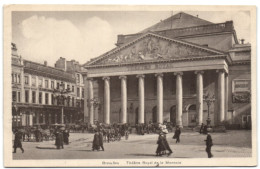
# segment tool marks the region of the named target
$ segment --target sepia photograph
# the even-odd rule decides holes
[[[4,153],[5,167],[154,167],[177,166],[257,166],[256,114],[256,6],[152,6],[60,5],[6,5],[4,9]]]

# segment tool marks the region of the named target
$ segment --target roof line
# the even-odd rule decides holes
[[[219,51],[215,49],[209,48],[208,47],[206,48],[197,44],[193,43],[178,39],[165,37],[166,36],[159,35],[153,32],[148,32],[146,33],[134,40],[123,45],[119,47],[117,47],[104,54],[85,64],[83,65],[85,66],[90,65],[97,62],[98,61],[104,58],[109,56],[114,52],[122,49],[128,46],[149,35],[156,36],[160,38],[165,38],[163,39],[174,41],[178,43],[182,43],[187,45],[194,46],[201,49],[208,51],[217,53],[218,54],[224,54],[224,52],[223,51]]]

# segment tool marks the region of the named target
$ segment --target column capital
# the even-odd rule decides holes
[[[218,73],[227,73],[226,70],[222,69],[219,69],[215,71]]]
[[[118,77],[120,78],[118,79],[127,79],[127,76],[123,75]]]
[[[163,73],[156,73],[155,76],[157,77],[160,76],[158,77],[163,77]]]
[[[144,78],[146,76],[143,74],[139,74],[135,76],[138,78]]]
[[[204,74],[204,71],[200,70],[198,71],[193,72],[196,74]]]
[[[103,80],[110,80],[110,77],[106,76],[107,77],[102,77]]]
[[[175,77],[176,76],[178,75],[182,76],[183,74],[183,72],[174,72]]]

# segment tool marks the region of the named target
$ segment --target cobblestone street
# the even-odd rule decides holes
[[[115,159],[119,159],[154,158],[207,158],[207,155],[205,151],[205,145],[204,140],[206,139],[206,135],[201,135],[195,132],[183,132],[181,136],[181,142],[176,145],[175,140],[172,139],[173,133],[167,134],[167,139],[174,153],[168,157],[166,156],[160,157],[156,157],[155,153],[157,146],[156,142],[157,142],[158,135],[154,134],[148,134],[143,136],[134,134],[131,134],[128,140],[122,139],[123,140],[108,143],[104,143],[105,151],[93,152],[91,149],[93,137],[93,134],[87,133],[70,133],[70,144],[64,146],[64,149],[58,150],[55,148],[54,141],[46,141],[38,143],[34,142],[23,142],[23,146],[25,150],[24,154],[18,149],[16,154],[13,154],[13,158],[18,160],[19,159]],[[245,131],[241,130],[239,131],[228,131],[225,133],[212,133],[213,143],[212,151],[214,158],[237,157],[251,157],[251,131]]]

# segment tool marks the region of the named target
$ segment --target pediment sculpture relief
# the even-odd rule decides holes
[[[117,63],[132,62],[150,60],[169,59],[181,57],[192,56],[199,56],[208,55],[209,53],[205,51],[198,49],[198,48],[186,46],[178,43],[155,37],[147,37],[143,39],[114,54],[112,54],[109,58],[104,60],[100,62],[101,64],[112,63]]]

